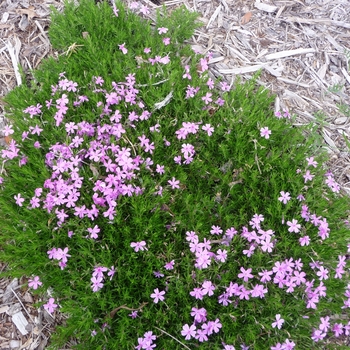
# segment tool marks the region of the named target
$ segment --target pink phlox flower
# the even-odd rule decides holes
[[[282,202],[284,203],[282,204],[285,204],[291,199],[290,194],[291,193],[287,192],[281,191],[280,193],[281,195],[282,196],[277,199]]]
[[[119,8],[118,10],[114,1],[112,1],[112,6],[114,15],[117,17],[118,17],[118,16]]]
[[[208,66],[208,60],[205,58],[201,58],[200,60],[200,64],[201,68],[200,73],[202,73],[206,71],[206,69],[207,71],[209,67]]]
[[[223,233],[223,230],[218,226],[213,225],[211,228],[210,233],[213,235],[219,235]]]
[[[198,251],[194,254],[196,254],[196,260],[195,267],[199,269],[203,269],[208,268],[211,264],[212,253],[213,254],[215,258],[215,254],[207,251],[207,250],[203,249],[205,250]]]
[[[314,157],[309,157],[311,158],[306,158],[307,162],[308,162],[308,166],[314,166],[312,167],[316,168],[318,163],[316,163],[318,162],[314,160]]]
[[[54,311],[58,306],[58,305],[54,303],[55,301],[55,299],[53,298],[49,298],[48,302],[47,303],[43,305],[46,311],[47,310],[51,315]]]
[[[254,244],[251,244],[249,248],[250,249],[244,250],[242,251],[244,255],[248,256],[246,257],[251,257],[253,254],[256,248]]]
[[[250,299],[251,291],[246,289],[242,284],[240,287],[240,289],[238,293],[239,299],[244,300],[242,299],[248,300]]]
[[[190,340],[190,339],[195,337],[196,333],[196,327],[193,323],[190,327],[188,324],[184,324],[181,333],[181,335],[185,337],[186,340]]]
[[[163,301],[165,299],[163,295],[165,294],[165,291],[159,291],[159,290],[158,288],[154,289],[154,293],[151,294],[150,297],[155,300],[152,301],[157,304],[159,301]]]
[[[272,131],[267,128],[269,127],[264,127],[260,129],[260,133],[261,137],[266,137],[264,138],[269,139],[272,132],[270,132]]]
[[[314,177],[316,175],[312,175],[308,169],[305,174],[304,176],[303,174],[304,179],[304,183],[307,183],[307,181],[311,181]]]
[[[328,278],[328,273],[329,273],[328,269],[326,269],[322,266],[320,266],[319,271],[316,273],[319,278],[322,282],[322,280],[327,280]]]
[[[139,242],[131,242],[130,246],[133,248],[134,248],[135,252],[141,251],[148,250],[146,246],[146,242],[145,241],[141,241]]]
[[[164,268],[167,270],[172,270],[174,269],[174,265],[175,261],[173,260],[169,262],[164,265]]]
[[[195,240],[198,244],[198,234],[197,236],[196,232],[192,231],[187,231],[186,234],[186,240],[190,242],[195,242]]]
[[[159,34],[167,33],[168,32],[168,28],[164,27],[159,27],[161,28],[157,28]]]
[[[111,267],[108,272],[107,274],[110,278],[111,281],[116,271],[115,270],[114,266],[111,266]]]
[[[23,202],[26,200],[23,198],[22,198],[20,193],[17,194],[19,195],[15,195],[14,198],[15,200],[17,205],[21,207],[23,206]]]
[[[100,266],[96,266],[98,267],[95,267],[93,272],[92,275],[94,277],[103,279],[104,277],[103,273],[109,270],[108,269],[107,267]]]
[[[5,127],[3,127],[3,131],[2,129],[4,136],[8,136],[14,133],[13,126],[14,125],[5,125]]]
[[[121,50],[123,54],[127,54],[128,51],[125,47],[125,43],[124,43],[120,45],[118,45],[118,46],[120,50]]]
[[[212,98],[212,93],[208,93],[210,92],[206,93],[206,95],[202,97],[202,99],[205,103],[207,106],[211,101],[212,103],[212,99],[211,96]]]
[[[90,238],[96,239],[98,238],[98,234],[100,231],[99,227],[96,225],[95,224],[94,228],[88,228],[87,230],[90,234]]]
[[[224,347],[224,349],[222,350],[235,350],[235,347],[232,345],[227,345],[223,343]]]
[[[274,328],[278,327],[276,328],[281,329],[284,322],[284,319],[282,319],[280,314],[276,314],[276,321],[272,323],[272,327]]]
[[[66,247],[62,250],[61,248],[58,248],[56,255],[57,256],[57,260],[61,260],[64,264],[65,263],[68,261],[68,257],[72,257],[70,256],[72,255],[68,254],[69,249],[70,248]]]
[[[208,83],[206,83],[210,90],[212,90],[214,87],[214,82],[210,77],[207,82]]]
[[[214,127],[213,127],[209,124],[204,124],[206,125],[202,126],[202,130],[207,132],[207,135],[210,136],[211,136],[214,131]]]
[[[312,334],[311,339],[315,342],[319,342],[317,341],[322,340],[326,337],[326,333],[321,330],[317,329],[315,329]]]
[[[250,279],[255,277],[251,274],[252,269],[251,268],[245,269],[242,267],[240,269],[241,273],[239,275],[238,273],[238,278],[243,278],[244,282],[248,282],[249,278]]]
[[[265,285],[262,285],[256,284],[251,291],[251,296],[254,297],[260,297],[261,299],[265,297],[265,295],[268,291],[268,289],[263,286]]]
[[[293,232],[297,233],[300,232],[301,225],[297,223],[299,222],[298,221],[294,219],[293,218],[291,223],[291,221],[287,221],[287,225],[291,227],[288,228],[288,231],[292,233]]]
[[[204,295],[202,289],[200,288],[194,288],[189,294],[193,297],[198,300],[202,300]]]
[[[29,279],[28,281],[28,283],[29,281],[28,286],[34,289],[35,290],[40,286],[42,285],[42,281],[41,283],[39,276],[35,276],[33,279]]]
[[[216,254],[216,259],[221,262],[224,263],[226,261],[227,257],[227,250],[224,249],[224,250],[219,249]]]
[[[203,342],[208,340],[208,338],[205,330],[201,329],[197,329],[196,335],[195,337],[199,342]]]
[[[307,235],[304,236],[300,238],[299,237],[299,242],[301,246],[308,246],[310,243],[310,237]]]
[[[192,307],[191,312],[191,316],[194,317],[195,322],[202,323],[207,321],[207,312],[205,308],[203,308],[197,309],[196,307]]]
[[[214,102],[219,106],[223,106],[225,102],[225,100],[220,98],[219,98]]]
[[[99,276],[94,276],[90,279],[92,283],[91,287],[93,291],[93,292],[97,292],[98,291],[102,288],[104,284],[103,285],[102,278]]]
[[[138,316],[138,312],[139,311],[135,310],[133,311],[129,314],[127,315],[130,317],[133,319],[134,319]]]
[[[214,295],[214,290],[216,289],[214,285],[213,285],[211,281],[204,281],[202,285],[202,294],[205,295],[211,296]]]
[[[170,41],[171,39],[167,37],[165,38],[162,39],[162,40],[165,46],[166,46],[170,44]]]
[[[170,62],[170,58],[169,55],[167,55],[163,57],[158,61],[163,64],[168,64]]]
[[[179,183],[180,185],[180,181],[175,179],[175,177],[173,177],[172,180],[168,180],[168,182],[170,185],[172,189],[180,188]]]
[[[319,330],[323,331],[323,332],[327,333],[328,330],[330,326],[330,321],[329,323],[330,317],[328,316],[324,317],[321,317],[320,320],[321,322],[319,326]]]

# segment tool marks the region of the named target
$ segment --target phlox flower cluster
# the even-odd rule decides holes
[[[138,345],[134,348],[138,350],[144,349],[147,350],[151,350],[156,347],[156,344],[153,342],[157,339],[156,335],[154,335],[152,331],[147,331],[149,332],[145,332],[144,336],[138,338]]]
[[[105,277],[104,275],[105,271],[111,281],[116,271],[115,270],[113,265],[111,268],[104,267],[102,266],[98,266],[94,268],[91,279],[91,288],[93,292],[96,292],[103,288],[104,284],[103,282]]]
[[[194,319],[194,323],[191,325],[185,324],[182,329],[181,334],[187,340],[194,338],[198,340],[199,342],[203,342],[208,341],[208,336],[219,333],[219,332],[222,327],[221,321],[217,318],[213,321],[207,321],[207,312],[205,308],[199,308],[193,307],[191,313]]]
[[[62,270],[67,266],[68,258],[72,256],[69,253],[68,255],[69,248],[67,247],[63,249],[53,247],[51,250],[47,251],[47,252],[49,259],[58,260],[59,262],[58,264]]]

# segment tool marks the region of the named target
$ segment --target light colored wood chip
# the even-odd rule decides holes
[[[26,327],[28,324],[28,323],[22,312],[15,313],[17,314],[12,315],[12,321],[16,326],[22,335],[24,335],[28,334],[28,330],[27,332]]]
[[[265,57],[266,60],[280,59],[281,58],[288,57],[296,55],[300,55],[309,53],[313,53],[317,51],[316,50],[312,48],[302,48],[298,49],[282,51],[267,55]]]
[[[255,7],[260,10],[270,13],[276,12],[278,9],[278,7],[259,2],[260,1],[256,1],[254,4]]]

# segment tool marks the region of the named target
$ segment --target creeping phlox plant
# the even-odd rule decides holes
[[[211,54],[204,57],[192,54],[182,66],[176,59],[176,52],[165,52],[171,41],[172,28],[163,25],[156,26],[153,35],[161,38],[156,47],[163,53],[158,55],[152,47],[143,47],[134,69],[118,81],[93,73],[91,79],[79,82],[72,79],[67,72],[61,72],[46,99],[36,101],[34,92],[30,99],[36,102],[23,108],[22,120],[6,127],[4,133],[12,138],[7,148],[1,151],[3,162],[1,185],[3,194],[1,214],[5,223],[3,259],[19,256],[18,266],[33,274],[27,285],[36,291],[52,286],[55,294],[43,307],[52,315],[59,308],[70,315],[58,341],[75,336],[81,348],[104,349],[190,349],[198,346],[202,349],[317,349],[333,339],[350,335],[350,288],[347,255],[350,251],[349,234],[346,222],[348,200],[339,194],[340,189],[331,172],[324,168],[324,154],[313,147],[311,129],[297,130],[287,110],[273,114],[270,109],[272,98],[264,89],[255,87],[255,81],[233,86],[216,80],[207,73]],[[133,16],[119,4],[108,11],[111,21],[126,21],[124,15]],[[126,40],[115,44],[120,62],[133,50]],[[157,84],[146,84],[136,78],[147,68]],[[166,96],[159,88],[166,80],[169,84]],[[147,102],[151,95],[157,96],[158,102],[151,105]],[[75,59],[73,54],[65,62],[66,66]]]

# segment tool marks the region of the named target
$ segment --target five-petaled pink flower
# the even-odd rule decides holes
[[[179,183],[180,185],[180,181],[175,179],[175,177],[173,177],[172,180],[168,180],[168,182],[171,186],[172,189],[179,188],[180,188]]]
[[[14,196],[14,198],[16,201],[16,203],[17,205],[22,207],[23,206],[22,202],[23,203],[25,199],[21,197],[21,196],[20,192],[19,194]]]
[[[284,322],[284,319],[282,319],[280,314],[276,314],[276,321],[272,323],[272,327],[274,328],[278,327],[276,328],[281,329],[282,326]]]
[[[284,203],[282,204],[285,204],[291,199],[290,194],[291,193],[287,192],[281,191],[280,194],[282,196],[277,199],[282,202]]]
[[[261,137],[266,137],[264,138],[269,139],[271,132],[272,131],[267,128],[269,127],[264,127],[260,129],[260,133]]]
[[[42,285],[42,281],[41,283],[39,276],[35,276],[33,279],[29,279],[28,281],[28,283],[29,281],[28,286],[36,290],[37,288],[39,288],[37,287]]]
[[[240,269],[241,273],[239,274],[238,275],[239,278],[243,278],[244,282],[248,282],[248,279],[255,277],[251,274],[252,269],[251,268],[245,269],[242,267]]]
[[[125,43],[124,43],[120,45],[118,45],[120,50],[124,53],[122,54],[127,54],[128,51],[125,47]]]
[[[47,303],[43,305],[46,311],[47,310],[51,315],[57,307],[58,305],[54,303],[55,299],[53,298],[49,298],[49,301]]]
[[[138,252],[139,250],[143,251],[145,250],[149,250],[146,247],[146,243],[145,241],[142,241],[138,242],[131,242],[130,246],[133,248],[134,248],[135,252]]]
[[[158,28],[158,32],[159,34],[166,33],[168,32],[168,28],[163,27],[159,27],[161,28]]]
[[[293,232],[297,233],[300,232],[301,225],[297,223],[299,222],[298,221],[294,219],[293,218],[291,223],[291,221],[287,221],[287,225],[290,226],[288,229],[289,232]]]
[[[154,293],[151,294],[151,298],[154,299],[154,303],[158,303],[158,301],[163,301],[165,299],[163,295],[165,294],[165,291],[159,291],[159,290],[157,287],[155,290],[154,288]]]
[[[195,337],[196,333],[196,327],[193,323],[190,327],[188,324],[185,324],[181,332],[182,336],[184,336],[186,340],[190,340],[190,339]]]

